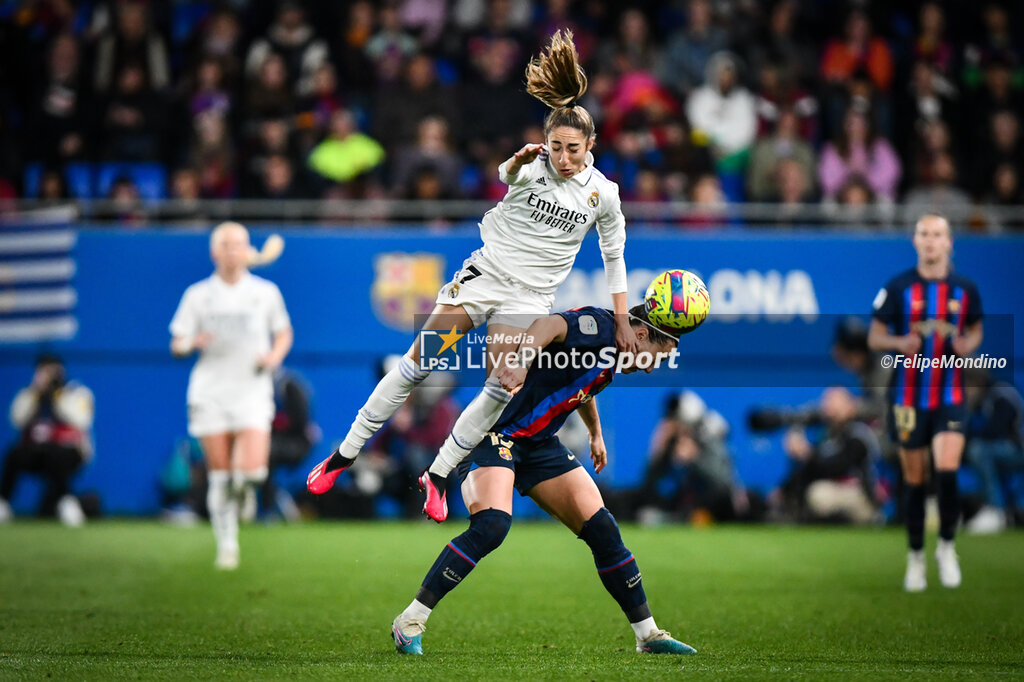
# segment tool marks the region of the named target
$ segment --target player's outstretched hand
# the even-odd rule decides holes
[[[616,326],[616,346],[619,352],[631,352],[634,356],[639,353],[638,340],[634,331],[628,320],[628,316],[624,315]]]
[[[607,463],[607,450],[602,436],[600,433],[595,435],[591,433],[589,441],[592,461],[594,465],[595,473],[600,473],[605,467]]]
[[[512,395],[515,395],[521,388],[525,380],[527,369],[523,367],[503,365],[498,370],[496,375],[502,387]]]
[[[517,168],[530,163],[535,160],[544,149],[544,144],[527,144],[514,154],[514,162]]]

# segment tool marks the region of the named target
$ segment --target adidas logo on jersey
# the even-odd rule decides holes
[[[547,184],[546,179],[542,177],[537,179],[538,184],[546,186]]]

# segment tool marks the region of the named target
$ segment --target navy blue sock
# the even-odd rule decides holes
[[[937,471],[938,500],[940,523],[939,535],[944,540],[950,541],[954,539],[956,528],[960,514],[960,503],[958,487],[957,471]]]
[[[443,597],[463,580],[482,558],[502,544],[511,526],[511,515],[505,512],[492,509],[486,509],[470,516],[470,526],[464,533],[452,539],[440,554],[427,574],[415,599],[432,609]]]
[[[925,497],[925,486],[906,484],[905,515],[909,546],[911,550],[916,551],[923,549],[924,543]]]
[[[602,508],[582,526],[579,538],[586,542],[592,551],[599,576],[606,589],[617,602],[631,623],[639,622],[652,616],[642,584],[640,571],[632,554],[625,546],[615,519],[606,508]]]

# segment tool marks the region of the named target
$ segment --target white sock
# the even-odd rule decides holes
[[[429,376],[429,371],[423,370],[408,356],[403,356],[397,365],[382,378],[364,405],[358,412],[343,443],[339,447],[340,456],[350,459],[355,459],[365,444],[383,425],[405,401],[412,389]]]
[[[637,639],[642,640],[648,637],[653,632],[658,630],[657,626],[653,617],[650,617],[636,623],[629,623],[634,632]]]
[[[451,433],[445,441],[429,468],[429,472],[445,478],[480,442],[490,430],[512,397],[500,384],[498,380],[492,377],[486,381],[483,388],[461,414],[454,425]]]
[[[400,614],[400,619],[416,619],[426,621],[429,617],[432,611],[433,610],[419,601],[414,599],[406,609]]]
[[[214,534],[219,548],[224,547],[238,547],[238,506],[237,497],[231,493],[231,473],[226,470],[215,470],[208,473],[208,481],[207,505]]]

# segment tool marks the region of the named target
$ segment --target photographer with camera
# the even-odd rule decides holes
[[[873,522],[878,515],[874,487],[873,459],[879,455],[878,441],[870,427],[858,419],[858,401],[845,387],[829,387],[823,394],[816,416],[824,428],[823,438],[813,445],[807,438],[804,429],[796,424],[816,421],[809,412],[799,415],[785,436],[784,447],[793,465],[790,476],[773,495],[773,501],[794,513],[798,519],[812,521],[837,521],[862,524]]]
[[[92,392],[82,384],[67,380],[62,360],[55,355],[43,354],[37,360],[32,383],[18,392],[12,403],[10,411],[11,422],[20,433],[19,440],[7,451],[0,480],[0,523],[9,521],[14,517],[9,503],[18,479],[24,473],[31,473],[46,479],[47,491],[40,509],[40,515],[56,515],[64,525],[79,526],[84,523],[85,516],[77,499],[69,491],[70,478],[92,457],[93,449],[91,430],[94,416],[94,401]]]

